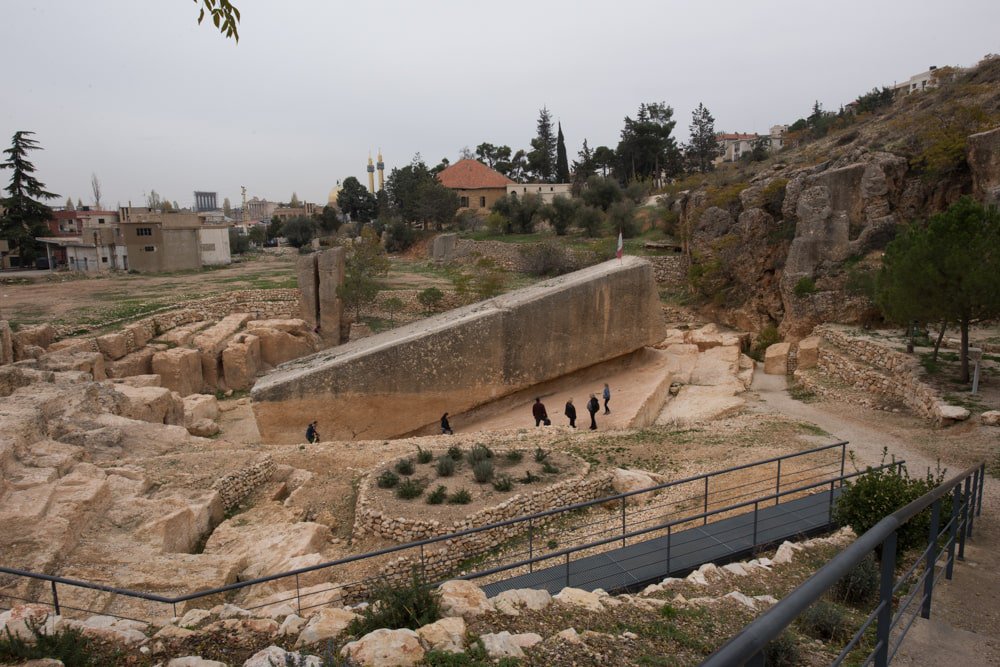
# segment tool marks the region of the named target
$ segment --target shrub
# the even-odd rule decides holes
[[[391,222],[388,226],[385,242],[385,248],[387,252],[398,252],[408,249],[416,240],[417,234],[413,228],[401,219],[397,218]]]
[[[542,243],[520,246],[519,251],[522,257],[524,272],[535,276],[556,276],[572,271],[575,267],[572,259],[557,242],[547,241]]]
[[[393,471],[386,470],[377,477],[377,486],[380,488],[394,488],[399,482],[399,476],[392,472]]]
[[[521,462],[523,458],[523,453],[519,450],[509,450],[505,455],[506,460],[511,463],[514,464]]]
[[[510,492],[513,488],[513,479],[506,473],[495,476],[497,477],[493,481],[493,488],[499,492]]]
[[[608,211],[608,221],[612,231],[620,231],[624,238],[632,238],[639,235],[640,231],[640,225],[636,216],[636,208],[634,203],[626,200],[613,204]]]
[[[942,472],[935,478],[929,471],[924,479],[912,479],[904,466],[894,466],[877,470],[869,467],[863,475],[847,482],[834,508],[833,518],[839,525],[850,525],[857,535],[861,535],[887,516],[933,489],[943,481]],[[926,541],[930,523],[930,507],[899,528],[897,532],[897,563],[903,552]],[[951,497],[942,499],[941,517],[949,516],[951,509]],[[883,465],[888,455],[887,448],[883,448]]]
[[[448,504],[466,504],[470,503],[472,499],[471,494],[467,489],[462,488],[450,495],[447,499]]]
[[[559,468],[555,466],[549,461],[543,461],[542,471],[547,474],[559,474]]]
[[[453,475],[456,467],[456,460],[449,456],[443,456],[438,458],[436,466],[436,471],[439,476],[446,477]]]
[[[804,276],[798,280],[793,289],[793,291],[796,297],[802,298],[816,292],[816,286],[812,277],[808,276]]]
[[[561,236],[566,234],[568,228],[575,218],[577,209],[579,208],[579,200],[560,195],[555,197],[548,209],[550,222],[557,235]]]
[[[426,501],[429,504],[442,504],[447,497],[447,489],[444,485],[439,485],[427,496]]]
[[[412,460],[408,458],[406,458],[397,462],[394,467],[397,474],[404,475],[412,475],[414,471],[414,466]]]
[[[759,361],[763,360],[766,349],[771,345],[775,343],[780,342],[781,338],[777,328],[773,325],[766,325],[758,334],[754,346],[750,352],[750,356]]]
[[[549,451],[544,450],[540,447],[537,447],[534,453],[534,460],[539,463],[545,461],[549,454]]]
[[[409,584],[391,583],[384,579],[373,585],[369,599],[370,604],[361,611],[359,617],[353,620],[348,628],[348,632],[356,636],[361,636],[377,629],[385,628],[392,629],[415,629],[442,618],[442,613],[439,595],[436,590],[430,587],[414,567]]]
[[[447,456],[453,460],[458,461],[463,458],[463,452],[460,446],[456,445],[453,445],[448,448],[447,452]]]
[[[877,599],[879,592],[879,579],[880,575],[878,565],[873,554],[870,554],[838,582],[833,591],[835,598],[847,604],[860,608],[865,606]]]
[[[433,459],[433,453],[418,446],[416,458],[418,463],[423,464],[430,463]]]
[[[484,461],[493,457],[493,452],[487,446],[480,444],[475,444],[467,456],[469,463],[473,464]]]
[[[472,469],[474,478],[477,483],[485,483],[491,480],[494,474],[494,466],[492,460],[485,459],[473,463]]]
[[[798,667],[802,662],[802,657],[797,643],[792,634],[786,631],[770,642],[765,646],[763,651],[764,657],[764,665],[767,667]]]
[[[525,476],[517,480],[519,482],[523,484],[530,484],[537,481],[542,478],[536,475],[535,475],[529,470],[525,472]]]
[[[423,485],[412,479],[404,479],[396,488],[396,496],[401,499],[408,500],[418,497],[423,493]]]
[[[428,287],[417,294],[417,301],[424,307],[425,313],[431,313],[438,309],[444,296],[443,292],[439,289],[435,287]]]
[[[15,635],[7,627],[0,635],[0,661],[18,663],[31,660],[49,658],[60,660],[68,667],[86,667],[99,664],[93,661],[91,647],[93,640],[83,635],[81,631],[75,628],[66,628],[47,635],[43,630],[45,620],[38,622],[30,620],[25,622],[32,637],[28,640]]]
[[[601,235],[604,219],[604,215],[601,210],[590,206],[581,206],[577,211],[575,218],[576,225],[582,230],[587,237],[595,238]]]
[[[585,188],[581,194],[583,201],[590,207],[599,208],[605,212],[612,204],[623,199],[624,195],[619,184],[616,180],[595,175],[588,178]]]
[[[809,608],[799,616],[798,622],[803,632],[814,638],[822,640],[838,640],[850,638],[849,622],[846,612],[836,604],[827,601],[821,600]]]

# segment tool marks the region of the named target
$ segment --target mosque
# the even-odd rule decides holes
[[[374,164],[370,153],[367,166],[369,192],[376,194],[374,174],[377,168],[378,174],[378,191],[384,190],[384,162],[380,148],[377,155],[377,162]],[[337,198],[342,188],[341,182],[337,180],[337,183],[331,190],[328,196],[328,204],[336,206],[337,202]]]

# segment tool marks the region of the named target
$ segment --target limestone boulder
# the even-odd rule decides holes
[[[226,663],[217,661],[204,659],[198,656],[186,656],[184,657],[174,658],[167,662],[166,667],[229,667]]]
[[[218,434],[221,430],[219,424],[213,420],[204,418],[196,420],[185,427],[190,434],[198,437],[209,438]]]
[[[155,326],[155,322],[151,319],[141,320],[125,327],[122,332],[128,341],[130,349],[137,350],[147,345],[155,335],[156,331]]]
[[[964,421],[968,419],[970,415],[970,411],[964,407],[951,405],[943,403],[939,403],[936,408],[939,422],[943,425],[948,425],[960,421]]]
[[[135,387],[158,387],[162,386],[160,376],[155,374],[132,376],[122,378],[116,378],[111,381],[115,384],[126,384]]]
[[[319,281],[317,288],[317,294],[319,313],[319,333],[328,344],[337,345],[341,342],[340,331],[343,308],[343,303],[337,293],[338,287],[343,284],[345,268],[346,249],[341,247],[328,248],[319,254],[317,262],[317,274]]]
[[[246,330],[253,331],[257,329],[275,329],[286,333],[299,334],[312,332],[312,329],[304,319],[298,318],[287,318],[283,319],[250,320],[246,324]]]
[[[257,335],[249,334],[236,334],[222,353],[223,374],[227,388],[235,390],[249,389],[253,384],[261,368],[261,346],[260,339]]]
[[[126,336],[122,333],[116,332],[97,337],[96,342],[98,348],[101,354],[109,360],[116,360],[125,356],[128,352],[128,345]]]
[[[12,343],[13,353],[16,360],[27,358],[25,351],[28,347],[38,347],[44,350],[50,346],[55,340],[56,334],[54,327],[49,324],[40,325],[22,328],[12,334]]]
[[[112,387],[116,392],[127,397],[127,407],[120,415],[128,418],[153,423],[175,425],[184,423],[184,404],[179,395],[164,387],[135,387],[125,384],[116,384]]]
[[[528,633],[512,634],[506,630],[499,633],[490,633],[482,634],[480,638],[488,655],[493,658],[525,658],[524,649],[536,645],[542,641],[542,637],[534,633]]]
[[[598,594],[580,589],[568,587],[564,587],[553,599],[565,605],[576,606],[592,611],[599,612],[605,609]]]
[[[48,633],[52,633],[60,620],[59,616],[54,615],[51,608],[43,605],[33,604],[16,605],[11,609],[0,613],[0,631],[5,637],[8,632],[14,636],[23,639],[31,639],[33,636],[29,628],[30,623]]]
[[[158,336],[155,340],[175,347],[187,347],[191,342],[194,335],[206,328],[212,323],[208,321],[199,321],[191,323],[168,330]]]
[[[149,509],[155,513],[153,517],[135,530],[135,535],[163,553],[189,553],[224,516],[224,510],[220,495],[213,490],[191,499],[172,497],[158,499]],[[144,504],[139,501],[135,501],[140,506]]]
[[[152,374],[152,359],[157,350],[150,347],[143,347],[117,360],[109,362],[105,365],[107,376],[110,378],[120,378],[129,376],[144,375]]]
[[[790,343],[783,342],[770,345],[765,351],[764,368],[764,373],[772,375],[786,375],[788,366],[788,356],[790,348]]]
[[[319,313],[318,290],[317,254],[311,252],[310,254],[297,257],[296,266],[297,283],[300,293],[300,305],[301,315],[307,326],[314,327],[318,324],[317,315]]]
[[[502,592],[490,600],[498,612],[517,617],[522,609],[537,610],[544,609],[552,603],[552,597],[548,591],[541,589],[515,589]]]
[[[820,336],[811,336],[800,341],[798,345],[797,369],[809,369],[818,366]]]
[[[616,494],[627,493],[643,490],[657,485],[660,477],[646,471],[616,468],[612,472],[611,486]],[[636,494],[626,498],[627,504],[634,505],[645,503],[651,499],[653,494]]]
[[[297,652],[287,651],[277,646],[272,645],[260,651],[244,662],[242,667],[272,667],[292,664],[298,667],[322,667],[323,659],[317,656],[304,656]]]
[[[70,372],[74,371],[87,373],[96,381],[103,380],[107,377],[104,358],[101,354],[93,352],[57,352],[43,355],[39,357],[39,368],[56,372]]]
[[[192,394],[184,397],[184,424],[188,426],[199,420],[205,419],[210,420],[218,419],[220,412],[217,398],[211,394]]]
[[[202,373],[205,386],[214,389],[224,389],[224,385],[221,366],[222,361],[221,356],[229,341],[251,318],[247,313],[235,313],[227,316],[215,324],[195,335],[190,343],[201,353]]]
[[[448,617],[424,626],[418,629],[417,633],[421,641],[431,650],[459,653],[464,651],[465,647],[466,623],[462,617]]]
[[[152,358],[152,372],[161,376],[161,385],[179,393],[182,397],[202,391],[203,385],[201,356],[197,350],[186,348],[175,348],[155,353]]]
[[[1000,411],[994,410],[981,413],[980,418],[982,424],[989,426],[1000,426]]]
[[[352,341],[363,339],[371,336],[373,332],[367,323],[355,322],[350,323],[349,340]]]
[[[441,602],[443,613],[447,616],[469,618],[493,611],[493,606],[483,591],[473,583],[463,580],[450,580],[441,584],[438,589],[441,596]]]
[[[273,327],[264,326],[263,322],[271,323],[276,322],[285,323],[291,321],[279,320],[267,320],[260,323],[250,322],[252,333],[259,338],[261,362],[269,366],[276,366],[282,363],[311,354],[317,350],[317,337],[311,332],[306,332],[300,329],[294,329],[290,331]],[[293,322],[302,322],[300,319]]]
[[[367,634],[356,641],[346,644],[340,654],[366,667],[408,667],[419,664],[423,660],[425,652],[415,631],[408,629],[391,630],[387,629],[379,629]]]

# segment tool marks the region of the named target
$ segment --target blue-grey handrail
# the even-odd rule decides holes
[[[983,467],[979,463],[954,476],[931,491],[884,518],[827,563],[802,584],[752,622],[701,663],[701,667],[736,667],[748,663],[764,649],[768,643],[778,637],[799,615],[816,602],[845,576],[908,521],[948,494],[966,480],[976,475]],[[968,498],[964,501],[975,507],[976,498]]]

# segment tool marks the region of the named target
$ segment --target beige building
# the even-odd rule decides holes
[[[121,239],[127,250],[129,269],[139,272],[170,272],[197,269],[207,265],[229,264],[231,260],[228,232],[230,225],[206,224],[200,214],[188,212],[160,212],[138,207],[122,207],[119,212]]]
[[[298,217],[309,217],[320,212],[321,208],[314,204],[306,202],[303,202],[302,206],[296,207],[281,207],[275,208],[271,214],[271,219],[277,219],[283,222]]]
[[[507,185],[506,190],[506,194],[515,194],[521,197],[530,194],[540,196],[545,203],[551,203],[554,198],[558,196],[562,196],[568,198],[572,198],[572,184],[568,183],[544,183],[522,184],[512,183]]]
[[[491,208],[496,201],[507,194],[507,186],[514,184],[512,180],[475,159],[463,159],[448,167],[437,174],[438,180],[446,187],[454,191],[460,198],[460,208],[474,210]]]

